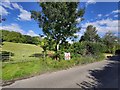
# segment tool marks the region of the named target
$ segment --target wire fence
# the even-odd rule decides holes
[[[24,53],[21,52],[19,55],[15,55],[12,53],[6,53],[8,54],[4,53],[1,52],[0,59],[0,61],[1,59],[3,63],[13,63],[11,64],[18,63],[31,62],[32,62],[40,60],[43,60],[43,54],[41,53],[35,53],[30,55],[26,55],[25,52],[27,53],[29,52],[24,51]]]

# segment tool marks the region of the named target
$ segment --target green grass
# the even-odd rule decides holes
[[[97,56],[92,57],[94,56],[78,57],[73,58],[70,60],[61,60],[59,61],[53,60],[50,58],[46,58],[44,62],[42,58],[28,57],[31,55],[36,53],[40,53],[42,52],[42,48],[39,47],[39,46],[27,44],[15,43],[8,42],[4,42],[2,48],[3,51],[9,51],[15,54],[12,58],[14,61],[27,60],[33,60],[30,62],[26,62],[10,63],[4,63],[3,61],[2,66],[0,62],[0,64],[2,67],[2,69],[0,73],[1,74],[0,77],[2,77],[2,79],[6,81],[9,80],[14,80],[23,78],[31,76],[35,75],[34,76],[39,74],[52,71],[64,69],[75,66],[76,65],[78,65],[90,63],[102,60],[104,59],[104,55],[102,54],[101,54],[96,57]]]
[[[27,62],[23,63],[9,64],[4,64],[2,68],[3,68],[2,74],[3,73],[2,79],[5,80],[11,80],[19,78],[27,77],[34,74],[40,73],[44,71],[45,71],[45,69],[43,65],[42,65],[40,61],[37,61],[33,62]]]
[[[0,60],[0,79],[2,79],[2,62]]]
[[[49,58],[45,58],[47,59],[44,61],[42,59],[35,61],[30,62],[16,63],[15,64],[9,63],[5,64],[7,63],[3,63],[2,68],[3,69],[2,72],[2,79],[5,80],[15,80],[19,78],[19,79],[24,77],[28,77],[31,76],[36,75],[47,72],[65,69],[71,67],[76,66],[74,65],[79,65],[91,63],[105,59],[104,58],[103,54],[102,56],[101,54],[98,58],[88,57],[84,57],[74,58],[70,60],[66,60],[56,61]]]
[[[38,53],[42,53],[42,51],[43,49],[39,46],[28,44],[16,43],[8,42],[4,42],[2,47],[2,51],[8,51],[14,53],[14,57],[13,55],[12,60],[30,60],[39,59],[34,57],[28,57],[31,56],[33,54]]]

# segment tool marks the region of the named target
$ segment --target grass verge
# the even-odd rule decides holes
[[[79,65],[90,63],[102,60],[105,58],[103,54],[101,54],[96,57],[90,56],[75,58],[72,59],[67,61],[66,60],[56,61],[49,58],[45,58],[47,59],[44,61],[42,59],[38,60],[35,60],[31,62],[27,62],[15,63],[11,64],[13,63],[3,63],[2,66],[2,77],[3,81],[17,80],[19,79],[26,78],[32,76],[38,75],[43,73],[48,72],[59,70],[66,69],[74,66]]]

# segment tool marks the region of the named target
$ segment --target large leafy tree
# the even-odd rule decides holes
[[[113,53],[114,51],[115,46],[118,42],[118,39],[111,31],[107,31],[109,32],[106,32],[105,36],[103,37],[103,41],[106,46],[107,46],[107,50],[109,50],[106,52]]]
[[[54,40],[55,44],[55,50],[57,54],[58,49],[59,48],[57,48],[59,44],[61,44],[65,42],[67,38],[74,37],[75,33],[79,31],[80,29],[80,27],[76,27],[76,26],[78,23],[78,19],[82,18],[81,19],[81,21],[84,14],[84,9],[77,9],[79,3],[77,2],[41,2],[43,3],[39,3],[41,8],[42,8],[42,10],[38,12],[36,11],[31,11],[32,16],[31,17],[35,19],[38,23],[40,28],[41,27],[42,28],[44,33],[47,37],[50,40],[48,41]]]
[[[101,41],[100,40],[100,38],[98,34],[97,33],[96,27],[92,26],[93,25],[88,25],[86,29],[86,31],[82,37],[81,36],[80,42],[83,41],[97,42]]]

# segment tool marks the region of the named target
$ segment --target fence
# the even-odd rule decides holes
[[[30,55],[28,51],[23,51],[18,53],[20,54],[15,54],[7,51],[3,51],[0,53],[1,55],[0,61],[1,59],[3,63],[20,63],[29,62],[36,61],[41,59],[42,61],[43,57],[43,54],[42,53],[38,53],[34,52],[31,54],[30,52]],[[25,53],[26,53],[26,54],[25,55]]]

